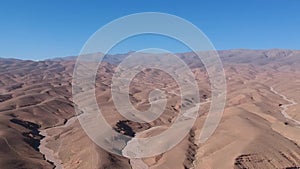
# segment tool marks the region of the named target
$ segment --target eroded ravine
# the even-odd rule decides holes
[[[150,167],[140,158],[132,158],[128,160],[130,160],[130,164],[132,168],[133,169],[147,169]],[[198,103],[194,106],[187,110],[186,111],[183,115],[185,117],[189,119],[192,118],[194,118],[194,116],[193,114],[198,110],[196,109],[200,107],[198,106],[208,103],[212,102],[210,100],[206,100],[206,101],[202,103]],[[136,142],[138,140],[133,139],[128,142],[127,141],[127,145],[122,151],[123,155],[126,156],[127,156],[126,154],[132,150],[134,150],[135,145],[137,145]],[[150,131],[154,129],[163,128],[165,129],[166,126],[157,126],[136,134],[135,138],[137,138],[144,133]],[[167,142],[167,140],[164,141]],[[168,139],[167,137],[166,139]],[[195,165],[194,163],[193,165]]]
[[[67,121],[65,124],[42,130],[40,130],[40,134],[45,137],[40,141],[39,151],[44,155],[44,156],[47,161],[53,164],[55,169],[64,169],[63,164],[59,157],[58,152],[55,152],[51,149],[47,147],[48,141],[53,137],[49,135],[48,135],[47,131],[58,128],[63,128],[67,127],[71,125],[77,120],[77,116],[74,116],[68,120]]]

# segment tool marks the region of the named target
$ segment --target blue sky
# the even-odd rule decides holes
[[[126,15],[139,12],[160,12],[173,14],[183,18],[193,23],[205,33],[218,50],[243,48],[250,49],[264,49],[275,48],[300,49],[300,0],[251,0],[247,1],[237,0],[226,1],[200,0],[181,1],[175,0],[153,0],[149,1],[137,0],[109,0],[105,1],[63,0],[10,0],[0,2],[0,19],[1,23],[0,28],[0,57],[12,57],[16,58],[40,60],[48,58],[64,56],[77,55],[85,42],[93,33],[104,25],[113,20]],[[128,41],[126,45],[121,45],[113,52],[118,53],[125,53],[129,51],[136,50],[146,47],[157,47],[166,48],[174,52],[180,52],[185,50],[185,48],[180,48],[175,42],[166,43],[166,40],[157,40],[157,37],[143,38],[139,37]]]

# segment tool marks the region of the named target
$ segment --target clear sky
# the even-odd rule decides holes
[[[191,22],[197,26],[205,33],[218,50],[227,49],[235,49],[239,48],[254,49],[284,48],[289,49],[300,49],[300,0],[221,0],[217,1],[209,0],[180,0],[109,0],[105,1],[71,0],[8,0],[0,2],[0,57],[12,57],[16,58],[40,60],[48,58],[75,55],[77,55],[87,39],[97,30],[102,26],[113,20],[126,15],[139,12],[160,12],[173,14],[183,18]],[[152,44],[158,45],[154,37],[144,41],[143,38],[136,38],[124,47],[120,47],[115,53],[125,53],[133,50],[137,50],[145,46],[151,47]],[[176,52],[185,50],[169,44],[168,48]],[[164,39],[159,44],[164,47]]]

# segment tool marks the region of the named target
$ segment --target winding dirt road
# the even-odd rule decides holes
[[[285,101],[289,102],[289,104],[285,104],[281,106],[282,110],[281,109],[281,114],[287,119],[294,122],[298,125],[298,127],[300,126],[300,122],[295,119],[294,119],[290,116],[289,115],[287,112],[287,111],[289,108],[290,107],[295,105],[298,104],[298,103],[293,100],[292,100],[288,98],[284,95],[280,93],[279,93],[272,87],[270,87],[270,90],[274,93],[278,95],[284,99]]]

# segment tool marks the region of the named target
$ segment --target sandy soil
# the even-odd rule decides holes
[[[227,86],[227,94],[226,107],[220,125],[212,136],[204,144],[198,140],[211,103],[201,104],[199,115],[193,128],[183,140],[171,150],[157,156],[141,159],[129,159],[112,154],[99,147],[89,139],[76,120],[71,90],[71,85],[74,63],[74,59],[63,60],[65,59],[34,62],[11,59],[0,59],[0,147],[0,165],[2,169],[19,168],[62,168],[66,169],[127,168],[146,168],[157,169],[165,168],[184,169],[188,168],[225,169],[260,168],[269,169],[296,168],[300,166],[300,130],[299,126],[300,94],[300,68],[300,51],[282,50],[242,50],[220,51],[226,74]],[[117,64],[127,55],[117,55],[107,59],[99,68],[99,75],[96,81],[96,98],[102,113],[109,124],[119,132],[127,134],[136,134],[135,137],[147,137],[156,135],[166,130],[174,121],[180,109],[180,91],[175,81],[165,73],[160,71],[151,69],[143,71],[135,76],[130,85],[130,98],[132,103],[137,110],[144,111],[151,107],[148,98],[150,92],[157,88],[165,91],[167,100],[166,109],[160,117],[152,122],[142,124],[128,121],[117,112],[112,100],[110,87],[111,79]],[[201,62],[195,58],[193,53],[184,53],[179,56],[190,66],[197,79],[200,89],[201,100],[210,99],[210,85],[207,73]],[[90,99],[82,96],[83,103],[90,104]],[[168,146],[167,139],[162,146]],[[122,125],[127,127],[128,131],[121,127]],[[179,74],[178,70],[173,70]]]

